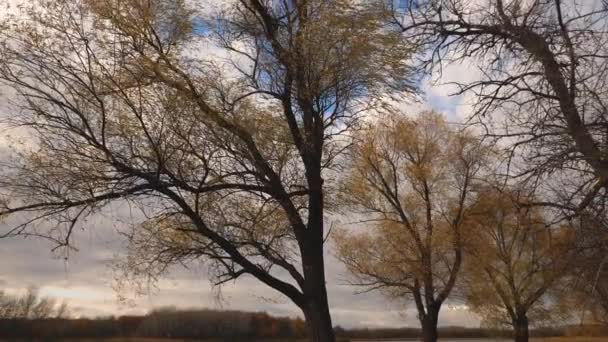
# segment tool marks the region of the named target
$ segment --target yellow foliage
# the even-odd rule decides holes
[[[352,275],[355,283],[383,289],[387,295],[400,297],[415,295],[416,290],[424,294],[429,287],[434,292],[425,294],[434,297],[450,293],[461,262],[461,254],[464,240],[463,235],[468,217],[467,213],[475,197],[474,185],[485,170],[491,154],[491,149],[465,131],[460,131],[448,125],[441,114],[433,112],[425,112],[414,118],[403,116],[390,116],[382,117],[364,131],[352,150],[353,173],[344,181],[342,197],[348,208],[365,214],[368,218],[365,222],[366,232],[360,234],[344,229],[336,238],[339,257],[343,260]]]
[[[572,230],[566,226],[553,227],[548,224],[540,208],[528,205],[534,199],[522,191],[501,191],[491,188],[486,188],[480,192],[480,200],[471,208],[470,229],[466,243],[467,261],[464,274],[467,301],[472,310],[480,315],[487,323],[498,324],[509,324],[517,316],[525,315],[534,323],[539,324],[554,317],[559,317],[561,312],[554,301],[546,298],[559,279],[563,277],[571,259],[568,256],[573,239]]]

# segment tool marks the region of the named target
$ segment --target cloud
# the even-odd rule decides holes
[[[422,90],[424,91],[427,103],[430,107],[447,115],[449,120],[461,122],[473,114],[474,95],[470,92],[463,94],[457,95],[459,88],[457,84],[467,84],[481,79],[482,73],[477,65],[478,63],[472,58],[467,60],[467,63],[459,63],[455,62],[442,65],[441,70],[436,70],[434,78],[427,79],[423,85]]]

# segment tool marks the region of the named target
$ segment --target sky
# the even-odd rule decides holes
[[[73,316],[86,316],[90,317],[129,314],[142,314],[153,308],[165,306],[174,306],[180,308],[196,308],[200,307],[231,310],[264,311],[281,316],[301,316],[297,308],[285,298],[252,278],[244,278],[224,285],[221,289],[213,288],[208,280],[205,265],[195,264],[188,269],[174,268],[171,273],[143,295],[136,296],[129,291],[115,289],[113,265],[124,255],[124,241],[118,232],[130,222],[128,211],[116,204],[105,210],[113,214],[104,214],[89,221],[84,229],[76,234],[74,244],[79,250],[71,253],[66,261],[64,255],[51,252],[54,244],[35,238],[15,238],[0,240],[0,289],[13,294],[23,293],[29,286],[39,287],[41,295],[54,297],[69,304]],[[346,327],[387,327],[416,326],[418,322],[412,303],[388,300],[376,293],[356,294],[357,289],[345,284],[346,273],[344,268],[330,253],[327,259],[328,290],[334,324]],[[445,305],[440,319],[443,325],[479,326],[477,319],[460,305]],[[127,301],[118,299],[123,295],[127,297]]]
[[[76,234],[74,242],[78,250],[70,253],[69,258],[51,251],[54,245],[46,241],[33,238],[16,238],[0,240],[0,290],[17,295],[32,286],[39,288],[41,294],[66,301],[70,306],[72,315],[90,317],[129,314],[141,314],[158,307],[173,306],[180,308],[209,308],[252,311],[266,311],[275,315],[302,316],[297,308],[284,297],[251,278],[244,278],[224,285],[219,289],[211,287],[204,264],[190,265],[189,269],[176,268],[163,280],[140,296],[115,288],[113,265],[125,254],[125,242],[119,233],[135,220],[129,207],[118,202],[87,222],[84,229]],[[332,247],[328,245],[327,266],[328,289],[333,323],[344,327],[397,327],[418,325],[415,309],[412,303],[387,300],[377,293],[356,294],[357,289],[345,283],[346,270],[331,254]],[[451,121],[460,121],[470,108],[467,97],[448,97],[454,89],[437,84],[456,79],[461,80],[475,76],[474,67],[462,65],[453,65],[444,69],[442,76],[434,82],[426,80],[423,87],[427,95],[422,103],[403,103],[402,109],[413,114],[424,109],[434,109],[445,113]],[[443,305],[440,320],[442,325],[478,326],[480,321],[462,305]],[[6,103],[11,93],[0,87],[0,115],[11,115]],[[0,134],[0,158],[4,158],[6,153],[7,134],[15,136],[15,132],[2,130]],[[125,295],[127,300],[118,300]]]

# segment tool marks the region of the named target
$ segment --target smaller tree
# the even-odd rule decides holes
[[[559,302],[551,298],[550,292],[557,289],[559,282],[565,275],[571,265],[569,255],[572,238],[571,229],[565,226],[551,227],[547,224],[541,208],[525,205],[534,199],[530,196],[524,196],[516,191],[499,191],[493,188],[480,192],[480,201],[473,206],[471,212],[471,228],[475,233],[468,236],[465,250],[467,259],[464,275],[465,281],[465,296],[472,311],[480,315],[486,323],[501,325],[511,325],[514,329],[515,342],[527,342],[529,337],[529,321],[540,323],[560,314]]]
[[[474,187],[489,159],[492,150],[470,134],[451,129],[439,113],[424,113],[417,118],[391,117],[373,124],[352,148],[352,174],[346,181],[343,194],[348,207],[364,215],[371,228],[362,235],[342,230],[336,237],[338,255],[353,277],[353,284],[363,286],[369,290],[380,290],[390,297],[410,298],[415,302],[425,341],[436,341],[438,318],[441,306],[453,289],[461,266],[462,258],[463,229],[469,208],[474,201]]]

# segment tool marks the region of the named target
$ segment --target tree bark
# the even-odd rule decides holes
[[[304,304],[302,308],[305,316],[309,331],[311,341],[316,342],[335,342],[335,337],[332,324],[328,301],[326,285],[323,246],[323,238],[322,233],[309,236],[306,242],[306,246],[302,253],[304,280]],[[322,232],[322,229],[311,225],[309,228],[313,227]],[[322,218],[320,218],[318,223],[322,228]]]
[[[436,342],[438,339],[438,334],[437,327],[438,323],[439,307],[435,308],[436,307],[428,307],[426,315],[422,316],[421,320],[422,332],[422,342]]]
[[[517,317],[513,320],[514,332],[514,342],[529,342],[529,328],[528,319],[525,314]]]
[[[301,250],[304,279],[303,293],[305,298],[305,303],[303,309],[309,331],[311,342],[335,342],[335,335],[333,329],[329,307],[326,285],[324,255],[324,201],[322,171],[321,165],[323,140],[323,126],[318,124],[323,121],[317,121],[317,125],[312,131],[314,143],[309,145],[311,155],[302,157],[306,168],[306,174],[309,191],[308,207],[309,213],[306,235],[299,241]]]
[[[323,257],[321,248],[320,256],[315,257],[315,267],[305,266],[306,281],[305,298],[305,303],[302,309],[304,313],[309,332],[310,340],[314,342],[335,342],[335,337],[332,324],[325,281]]]
[[[310,341],[317,342],[335,342],[335,337],[326,296],[326,294],[324,299],[322,294],[319,294],[319,298],[309,298],[306,308],[303,309],[308,329]]]

